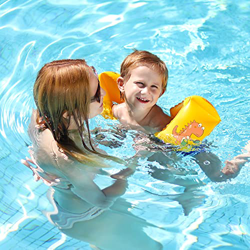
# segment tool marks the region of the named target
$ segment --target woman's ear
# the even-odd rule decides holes
[[[69,119],[69,116],[67,111],[66,111],[64,112],[63,113],[63,118],[68,119]]]
[[[117,80],[117,84],[120,91],[120,92],[124,92],[124,81],[123,77],[119,77]]]

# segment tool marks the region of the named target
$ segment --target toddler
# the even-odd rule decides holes
[[[165,92],[168,78],[168,71],[164,62],[155,55],[147,51],[135,51],[127,56],[121,64],[120,76],[117,80],[118,87],[121,93],[121,98],[124,98],[124,103],[113,105],[112,110],[114,116],[124,125],[131,129],[142,131],[148,134],[155,134],[155,133],[163,130],[171,121],[171,117],[164,113],[162,109],[156,104],[159,97]],[[223,181],[229,178],[235,177],[239,172],[241,167],[248,161],[250,153],[250,142],[246,147],[247,153],[235,157],[230,161],[226,161],[226,164],[221,171],[221,162],[217,156],[210,152],[203,152],[194,156],[194,158],[201,168],[212,181]],[[162,164],[166,163],[166,158],[164,152],[154,152],[153,154],[147,150],[146,154],[151,161],[157,161]],[[148,138],[136,138],[136,146],[137,151],[144,151],[144,153],[140,152],[141,157],[145,152],[145,151],[151,143]],[[144,147],[140,146],[144,143]]]
[[[126,125],[132,129],[140,130],[149,134],[153,134],[164,129],[171,120],[170,116],[164,113],[160,107],[156,104],[159,97],[165,92],[168,78],[168,71],[164,62],[155,55],[146,51],[136,51],[126,57],[121,66],[120,76],[117,80],[118,85],[121,95],[125,102],[113,106],[112,110],[114,115],[122,124]]]

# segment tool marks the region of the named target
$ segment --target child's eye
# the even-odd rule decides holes
[[[158,89],[158,86],[154,85],[153,85],[150,87],[157,89]]]
[[[140,87],[144,87],[144,83],[140,82],[136,82],[137,86]]]

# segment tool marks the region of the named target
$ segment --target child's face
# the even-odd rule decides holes
[[[155,105],[158,99],[163,92],[162,85],[162,78],[160,74],[146,66],[140,66],[131,70],[131,76],[127,81],[123,83],[123,91],[125,95],[127,103],[137,108],[149,108]]]

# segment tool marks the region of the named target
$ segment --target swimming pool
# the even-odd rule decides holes
[[[1,119],[0,152],[0,194],[1,200],[0,211],[0,249],[90,249],[87,243],[77,241],[63,235],[46,220],[40,211],[51,208],[45,196],[47,187],[40,183],[35,183],[30,172],[19,161],[27,155],[27,145],[31,144],[26,132],[33,103],[32,88],[37,72],[45,62],[65,58],[84,58],[100,72],[109,70],[117,72],[122,61],[134,48],[148,50],[156,54],[167,63],[170,75],[167,92],[158,102],[168,112],[169,108],[191,95],[201,95],[214,104],[221,117],[222,121],[207,139],[213,146],[213,151],[224,161],[238,154],[249,139],[250,108],[250,60],[249,22],[250,6],[249,1],[218,0],[174,1],[96,1],[76,0],[72,1],[60,0],[34,1],[30,0],[0,1],[0,71],[1,75],[0,104]],[[182,167],[194,172],[193,178],[207,184],[192,193],[192,197],[186,196],[182,187],[159,180],[148,174],[148,162],[142,159],[135,175],[131,177],[128,191],[124,196],[133,206],[132,213],[158,226],[159,230],[147,233],[164,244],[164,249],[250,249],[250,209],[249,162],[237,177],[230,181],[213,184],[189,157],[182,159]],[[107,148],[108,152],[122,157],[133,152],[131,145],[133,135],[129,135],[122,140],[123,148]],[[182,208],[193,203],[192,211],[185,215]],[[93,126],[108,122],[99,117],[91,125]]]

